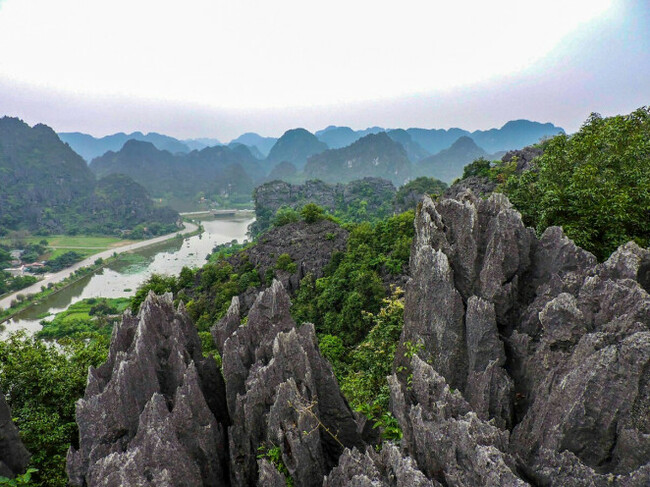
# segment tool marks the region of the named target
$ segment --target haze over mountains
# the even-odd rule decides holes
[[[174,231],[178,215],[169,208],[155,208],[145,188],[123,174],[115,174],[105,178],[96,178],[82,158],[61,141],[50,127],[41,124],[31,127],[17,118],[0,118],[0,173],[2,177],[2,190],[0,194],[0,230],[15,229],[26,229],[43,232],[83,232],[112,233],[132,228],[140,224],[146,224],[151,231],[154,227],[162,231]]]
[[[208,138],[180,140],[163,134],[135,132],[131,134],[120,133],[100,138],[80,133],[63,133],[58,136],[89,163],[91,169],[99,178],[110,174],[125,174],[146,188],[152,196],[169,202],[178,210],[190,209],[201,197],[225,205],[248,202],[254,186],[278,178],[295,184],[310,179],[320,179],[333,183],[346,182],[365,177],[378,177],[386,179],[398,186],[419,176],[429,176],[448,183],[461,176],[464,166],[479,157],[499,158],[503,151],[522,148],[564,131],[552,124],[516,119],[497,129],[470,132],[461,128],[441,129],[388,129],[373,127],[362,130],[333,126],[312,133],[302,128],[289,129],[280,138],[266,137],[253,133],[245,133],[223,146],[218,139]]]

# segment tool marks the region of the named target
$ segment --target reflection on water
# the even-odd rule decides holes
[[[132,295],[140,284],[154,273],[177,275],[184,266],[199,267],[205,263],[205,259],[215,245],[229,242],[233,240],[243,241],[246,237],[246,229],[253,219],[231,217],[202,221],[205,231],[199,235],[183,239],[176,239],[131,253],[122,254],[118,259],[96,273],[83,278],[68,287],[20,313],[11,320],[5,323],[7,332],[19,329],[26,329],[32,332],[40,330],[40,321],[45,313],[55,314],[66,309],[72,304],[80,300],[93,297],[124,297]]]

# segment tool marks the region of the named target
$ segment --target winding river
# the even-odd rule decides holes
[[[46,313],[52,315],[64,310],[72,304],[83,299],[95,297],[126,297],[132,295],[140,284],[154,273],[177,275],[184,266],[193,267],[200,267],[206,262],[206,258],[216,245],[230,242],[234,240],[241,242],[246,238],[246,231],[253,218],[248,216],[236,216],[202,220],[204,232],[199,235],[166,241],[131,252],[125,252],[107,266],[93,274],[84,277],[66,288],[18,314],[4,324],[6,328],[5,334],[22,328],[32,333],[41,329],[40,321]]]

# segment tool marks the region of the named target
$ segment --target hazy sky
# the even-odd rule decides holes
[[[332,124],[364,128],[374,124],[388,127],[491,128],[517,118],[550,121],[574,132],[590,112],[623,113],[650,102],[650,0],[606,0],[348,1],[311,2],[307,0],[184,0],[0,0],[0,115],[19,116],[29,123],[44,122],[59,131],[79,131],[100,135],[121,131],[156,131],[180,137],[216,137],[225,141],[247,130],[275,136],[296,125],[313,130]]]

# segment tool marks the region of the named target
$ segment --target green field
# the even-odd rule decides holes
[[[131,298],[90,298],[78,302],[72,305],[66,310],[57,314],[51,320],[47,319],[40,321],[44,328],[36,334],[39,338],[48,339],[55,339],[87,333],[98,332],[109,336],[115,322],[119,320],[122,313],[131,303]]]
[[[22,238],[21,240],[29,244],[36,244],[45,239],[48,243],[48,252],[42,258],[49,259],[55,258],[69,251],[74,251],[86,257],[110,249],[126,245],[135,242],[132,240],[127,240],[116,237],[73,235],[56,235],[42,236],[34,235]],[[13,239],[7,238],[0,239],[0,244],[12,246],[16,244]]]

